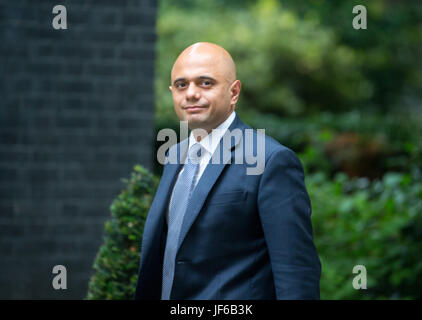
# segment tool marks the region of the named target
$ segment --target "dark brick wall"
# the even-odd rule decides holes
[[[110,217],[109,205],[123,187],[121,177],[127,177],[137,162],[151,169],[153,158],[153,80],[156,4],[153,0],[73,0],[69,1],[29,0],[0,1],[0,252],[0,298],[7,299],[25,298],[80,299],[85,297],[94,259],[102,240],[104,221]],[[52,268],[59,263],[67,267],[67,290],[54,290],[52,286]],[[68,30],[54,30],[52,8],[59,3],[67,8]]]

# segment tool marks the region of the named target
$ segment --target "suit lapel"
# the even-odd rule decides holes
[[[195,188],[185,214],[178,243],[177,249],[178,251],[188,232],[198,215],[209,193],[219,177],[226,165],[230,160],[233,164],[233,158],[234,150],[241,140],[241,136],[235,136],[234,141],[230,139],[230,143],[227,147],[223,145],[224,137],[231,134],[230,133],[234,128],[240,128],[241,122],[237,115],[236,116],[232,123],[220,141],[218,148],[221,150],[228,147],[230,153],[226,153],[230,156],[223,158],[224,152],[221,155],[219,164],[212,164],[211,159]]]

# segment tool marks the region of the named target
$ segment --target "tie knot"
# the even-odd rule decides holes
[[[195,164],[199,164],[201,158],[203,154],[203,148],[200,143],[196,143],[189,149],[188,154],[188,162],[191,163]]]

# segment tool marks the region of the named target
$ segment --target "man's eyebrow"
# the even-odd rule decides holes
[[[198,78],[202,79],[215,81],[215,79],[209,76],[201,76]]]
[[[197,78],[204,80],[211,80],[215,82],[217,81],[212,77],[210,76],[202,75],[204,76],[200,76]],[[176,79],[175,79],[173,83],[174,85],[178,82],[180,81],[184,81],[187,79],[182,77],[181,77]]]
[[[181,77],[176,79],[175,79],[173,83],[174,84],[178,83],[176,82],[187,80],[185,78]]]

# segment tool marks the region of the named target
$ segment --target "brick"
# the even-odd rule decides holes
[[[63,82],[58,84],[58,87],[61,92],[66,93],[87,93],[91,92],[93,88],[93,84],[91,82],[83,81],[74,81],[70,82]]]
[[[38,170],[31,171],[29,175],[30,175],[29,180],[32,184],[37,184],[35,183],[43,182],[56,181],[58,176],[57,172],[58,171],[54,170],[36,169]]]
[[[115,49],[111,47],[106,47],[108,48],[102,48],[99,55],[100,55],[101,58],[106,59],[113,59],[115,56]]]
[[[125,34],[124,29],[122,29],[118,31],[114,30],[102,30],[94,31],[92,35],[93,39],[94,39],[100,43],[110,43],[121,45],[125,40]]]
[[[66,73],[68,75],[77,75],[79,76],[83,74],[85,72],[81,63],[69,63],[64,66],[64,73]]]
[[[87,59],[92,58],[94,54],[92,49],[88,47],[84,47],[79,44],[74,44],[72,45],[60,46],[56,48],[58,56],[65,58],[72,58]]]
[[[29,154],[27,152],[13,151],[0,151],[0,162],[7,163],[15,163],[16,165],[20,165],[20,163],[27,162],[29,158]]]
[[[17,171],[14,169],[0,169],[0,181],[4,180],[5,181],[15,180],[17,177]]]
[[[89,119],[85,117],[59,117],[57,120],[57,126],[67,128],[84,128],[89,127],[90,123],[91,123],[90,119]]]
[[[153,132],[153,86],[156,0],[104,0],[87,5],[84,0],[65,1],[68,11],[68,30],[54,30],[51,25],[53,1],[45,1],[36,4],[29,0],[14,0],[0,4],[0,19],[7,28],[0,36],[0,58],[4,64],[1,71],[8,76],[0,79],[0,88],[3,93],[0,112],[0,249],[2,268],[0,275],[0,298],[21,298],[80,299],[86,297],[87,283],[93,271],[92,264],[102,240],[105,220],[110,217],[110,204],[123,188],[122,177],[128,177],[135,162],[151,167],[154,141]],[[65,264],[71,274],[68,292],[57,292],[51,288],[52,267],[57,264]]]
[[[152,15],[146,14],[142,12],[132,12],[128,13],[125,13],[122,18],[126,25],[129,26],[150,26],[154,24],[155,23],[155,19]]]
[[[92,75],[109,76],[123,76],[126,74],[126,70],[119,66],[107,64],[102,63],[104,64],[99,65],[99,64],[89,66],[87,70],[87,73]]]
[[[42,127],[46,128],[52,126],[53,124],[53,120],[51,116],[36,116],[32,121],[33,125],[36,127]]]
[[[1,204],[0,202],[0,216],[2,216],[2,218],[12,218],[14,214],[14,206],[10,204]]]
[[[0,132],[0,144],[17,144],[18,141],[18,137],[16,132]]]
[[[24,230],[22,226],[10,225],[6,226],[2,225],[0,225],[0,232],[4,238],[5,236],[10,237],[20,237],[24,235]]]
[[[120,119],[118,122],[118,128],[121,129],[138,129],[142,128],[142,125],[146,124],[144,123],[143,123],[142,119],[130,118],[126,118],[124,119]]]
[[[120,57],[124,59],[137,60],[149,60],[153,61],[155,56],[155,54],[153,50],[149,50],[133,48],[125,48],[121,50],[121,52]]]

